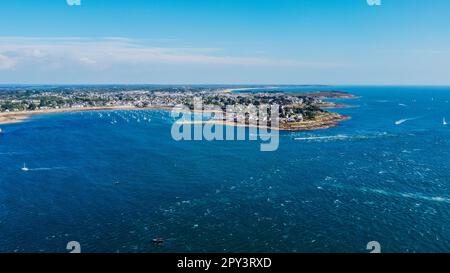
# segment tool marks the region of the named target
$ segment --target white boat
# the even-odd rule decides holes
[[[0,135],[3,134],[3,130],[4,129],[0,128]]]
[[[396,125],[400,125],[406,122],[418,119],[419,118],[409,118],[405,119],[402,119],[395,122]]]
[[[449,124],[447,122],[444,116],[443,120],[443,124],[444,126]]]
[[[25,163],[24,162],[23,168],[21,170],[25,172],[29,171],[29,168],[27,168]]]
[[[407,119],[403,119],[396,121],[395,124],[398,125],[402,124],[407,121],[409,120]]]

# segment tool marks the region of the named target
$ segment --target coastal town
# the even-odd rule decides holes
[[[35,114],[62,112],[87,111],[121,109],[164,109],[169,110],[177,106],[183,106],[194,109],[194,98],[200,98],[204,105],[212,106],[225,112],[227,107],[235,105],[253,106],[268,105],[279,105],[279,130],[307,130],[325,128],[337,126],[339,122],[350,118],[348,117],[326,111],[325,108],[340,108],[348,106],[328,101],[325,99],[344,99],[355,98],[351,94],[337,91],[304,92],[288,93],[275,90],[267,91],[260,87],[254,90],[248,88],[210,87],[183,87],[109,86],[69,86],[65,87],[19,87],[0,91],[0,123],[12,123],[22,121]],[[257,125],[267,121],[244,114],[240,116],[235,116],[232,121],[249,125]]]

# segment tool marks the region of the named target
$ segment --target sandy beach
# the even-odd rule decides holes
[[[37,115],[56,113],[72,112],[95,111],[121,110],[134,110],[140,109],[133,106],[114,106],[110,107],[94,107],[72,108],[51,109],[31,111],[11,112],[4,112],[0,113],[0,124],[8,124],[17,123],[25,121],[32,116]],[[160,109],[162,108],[157,108]]]

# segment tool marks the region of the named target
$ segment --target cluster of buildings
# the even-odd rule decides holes
[[[63,109],[94,107],[117,107],[122,106],[143,108],[150,107],[173,107],[179,105],[185,105],[192,109],[194,108],[194,98],[201,98],[203,105],[212,105],[218,108],[225,110],[227,106],[233,105],[254,106],[258,107],[261,105],[279,105],[280,122],[300,122],[307,118],[314,117],[316,111],[323,111],[316,105],[322,102],[317,98],[312,96],[290,95],[285,93],[265,92],[245,92],[229,93],[221,92],[217,89],[200,89],[187,89],[179,90],[175,89],[139,90],[87,90],[83,89],[42,91],[0,92],[0,112],[28,111],[65,108]],[[249,116],[234,117],[240,119],[258,119],[258,117]]]

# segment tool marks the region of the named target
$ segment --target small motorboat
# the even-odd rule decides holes
[[[156,238],[152,240],[152,243],[155,245],[162,245],[164,243],[164,239],[160,238]]]

